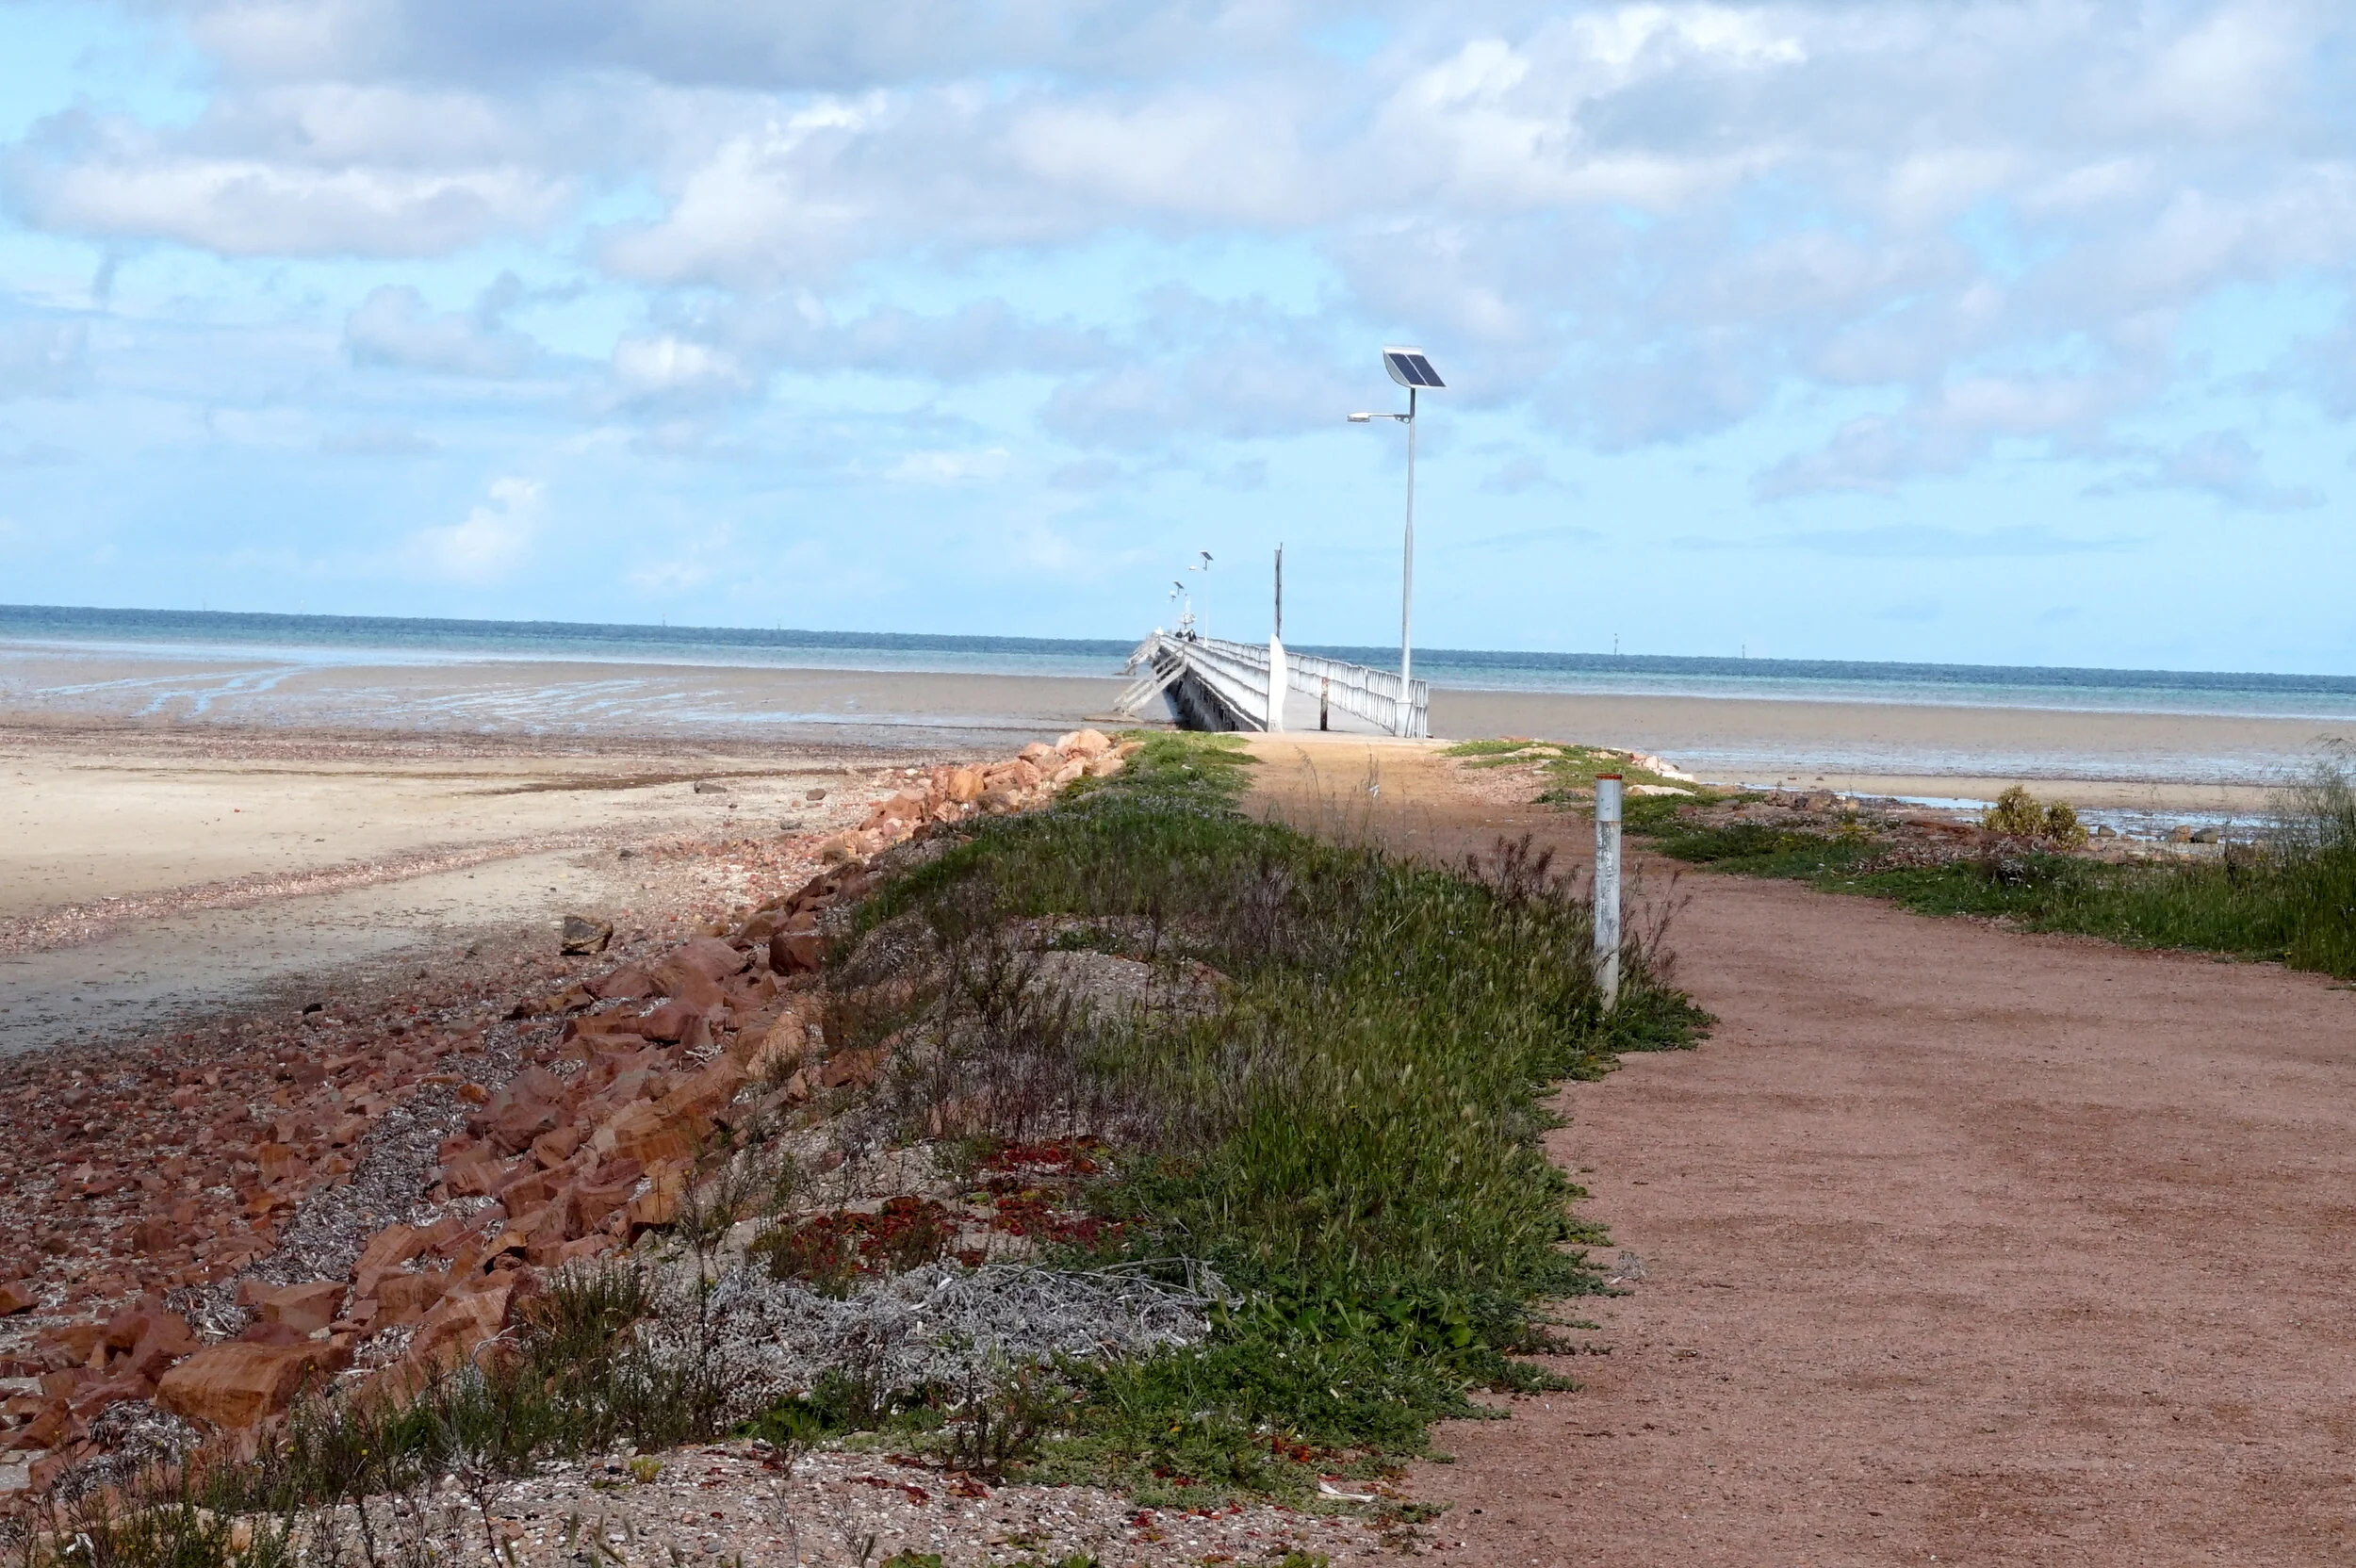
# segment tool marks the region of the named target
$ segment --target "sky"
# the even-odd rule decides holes
[[[1399,633],[1404,429],[1344,416],[1402,407],[1378,351],[1418,344],[1450,384],[1419,405],[1415,617],[1418,645],[2355,673],[2356,17],[2346,5],[1848,0],[1752,6],[1157,0],[0,0],[0,601],[1123,638],[1173,621],[1182,580],[1214,635],[1266,636],[1271,550],[1284,543],[1290,641],[1382,645]]]

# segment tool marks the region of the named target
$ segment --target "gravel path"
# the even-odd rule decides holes
[[[1674,937],[1685,984],[1722,1021],[1698,1052],[1633,1058],[1605,1081],[1568,1089],[1553,1152],[1595,1195],[1583,1207],[1631,1255],[1624,1296],[1575,1304],[1592,1351],[1556,1364],[1585,1389],[1515,1402],[1513,1422],[1456,1425],[1438,1439],[1460,1462],[1419,1471],[1414,1494],[1456,1505],[1432,1530],[1457,1560],[1506,1564],[1587,1560],[1651,1563],[2336,1563],[2356,1560],[2356,997],[2315,976],[1911,916],[1876,903],[1717,874],[1685,874]],[[1412,846],[1457,855],[1525,826],[1583,859],[1587,824],[1477,800],[1428,752],[1383,753],[1384,827]],[[1280,764],[1263,795],[1301,809],[1299,771]]]

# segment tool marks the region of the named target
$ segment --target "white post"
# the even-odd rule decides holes
[[[1283,547],[1281,543],[1275,549],[1274,585],[1274,608],[1269,650],[1266,723],[1268,732],[1283,732],[1284,728],[1284,708],[1287,685],[1284,650],[1282,641]]]
[[[1595,850],[1593,906],[1595,961],[1607,1014],[1617,1004],[1621,941],[1621,851],[1624,783],[1620,775],[1607,775],[1596,777],[1595,792]]]
[[[1402,573],[1402,617],[1399,698],[1395,709],[1393,733],[1404,737],[1409,731],[1409,709],[1406,699],[1407,683],[1411,678],[1412,577],[1413,571],[1416,390],[1410,386],[1410,408],[1405,421],[1407,428],[1407,486]]]

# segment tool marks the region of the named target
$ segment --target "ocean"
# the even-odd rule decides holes
[[[823,631],[790,629],[686,627],[0,605],[0,646],[209,661],[228,657],[288,666],[522,661],[1109,678],[1134,645],[1127,641]],[[2356,720],[2356,678],[2293,674],[1692,657],[1432,648],[1415,650],[1415,673],[1438,688],[1478,691],[1703,697],[2326,720]],[[1298,644],[1299,650],[1395,670],[1398,649]]]

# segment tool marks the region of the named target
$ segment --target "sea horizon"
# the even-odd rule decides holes
[[[0,604],[0,645],[67,649],[135,648],[149,655],[241,653],[304,663],[520,662],[530,661],[1114,678],[1134,644],[1127,640],[682,625],[339,615],[287,612]],[[2356,718],[2356,677],[2286,672],[2182,670],[1431,647],[1414,650],[1414,674],[1443,689],[1787,701],[1843,702],[2329,719]],[[1297,650],[1394,670],[1397,647],[1299,643]]]

